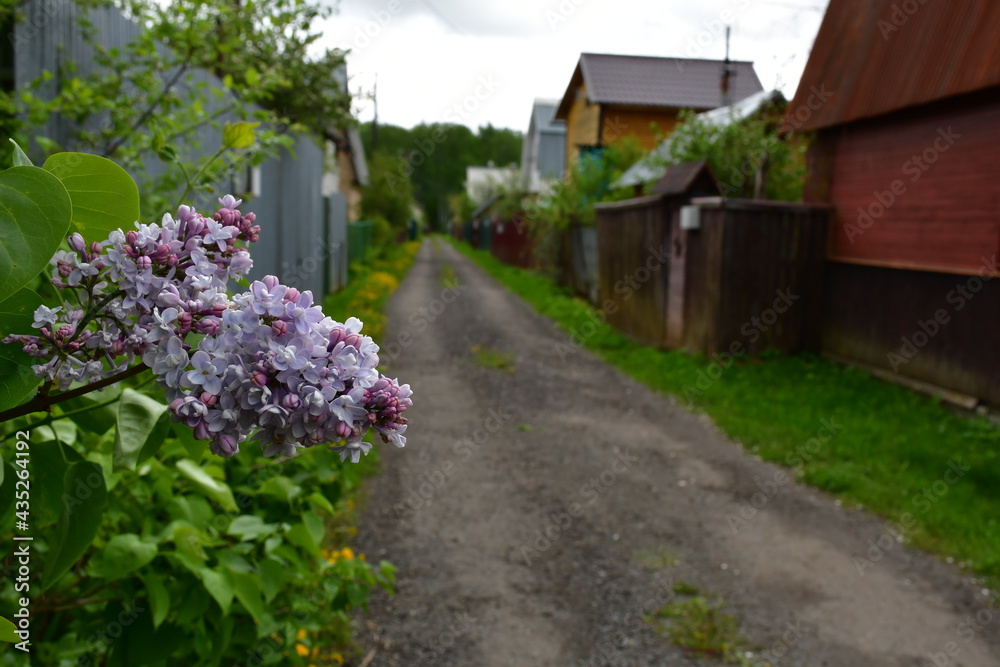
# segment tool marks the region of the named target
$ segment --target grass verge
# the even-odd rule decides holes
[[[326,295],[323,305],[325,314],[340,322],[355,316],[364,323],[363,332],[379,343],[384,335],[386,303],[410,268],[421,244],[418,240],[387,249],[381,258],[368,264],[357,264],[349,285],[341,291]],[[362,479],[377,473],[380,467],[379,448],[374,446],[359,462],[359,482],[345,489],[345,496],[336,506],[336,516],[327,524],[327,537],[322,556],[339,567],[350,569],[358,562],[365,563],[366,556],[353,550],[349,545],[356,536]],[[295,648],[300,657],[311,657],[319,664],[336,665],[345,663],[345,656],[358,654],[358,647],[352,643],[352,625],[346,620],[341,623],[331,623],[324,638],[300,633]]]
[[[571,335],[574,344],[555,352],[571,363],[575,348],[583,347],[655,390],[679,397],[708,414],[727,435],[763,458],[793,468],[798,479],[887,517],[885,536],[854,560],[860,572],[876,566],[884,550],[895,547],[897,533],[911,544],[937,553],[983,576],[993,589],[1000,583],[1000,429],[986,419],[957,416],[935,400],[873,377],[864,371],[810,355],[789,356],[770,354],[758,359],[739,359],[728,368],[701,356],[652,348],[633,342],[604,322],[603,315],[537,273],[500,263],[487,253],[455,242],[453,246]],[[746,517],[736,517],[735,529],[746,529]]]

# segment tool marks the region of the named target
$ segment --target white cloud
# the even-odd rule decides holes
[[[820,23],[827,0],[789,0],[783,3],[760,0],[701,0],[697,3],[642,0],[485,0],[473,3],[456,0],[342,0],[339,11],[324,26],[323,46],[352,49],[347,60],[352,90],[371,92],[377,75],[380,121],[409,127],[421,122],[462,122],[471,127],[488,124],[526,131],[533,98],[561,98],[581,52],[712,58],[721,59],[725,55],[724,23],[733,24],[730,52],[732,59],[751,60],[765,89],[777,85],[791,98]],[[356,107],[361,120],[372,119],[372,102],[360,99]]]

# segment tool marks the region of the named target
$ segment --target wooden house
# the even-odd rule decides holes
[[[831,203],[835,208],[828,239],[822,347],[828,353],[856,361],[993,404],[1000,404],[1000,283],[997,259],[1000,242],[1000,45],[1000,4],[991,0],[966,0],[957,3],[887,0],[831,0],[795,96],[784,119],[789,130],[815,133],[808,157],[806,202]]]
[[[761,91],[762,87],[751,62],[583,53],[556,111],[555,119],[566,123],[566,165],[571,166],[581,154],[607,146],[633,135],[647,151],[657,146],[657,133],[668,134],[676,124],[681,109],[705,111],[736,102]]]

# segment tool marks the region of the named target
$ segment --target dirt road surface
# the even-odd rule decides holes
[[[989,606],[990,597],[958,568],[903,546],[883,521],[860,510],[843,508],[820,492],[783,478],[781,468],[761,462],[720,434],[711,423],[638,384],[572,344],[571,338],[491,279],[447,244],[427,242],[390,305],[388,334],[382,346],[392,372],[416,389],[406,449],[383,448],[383,471],[372,480],[359,526],[359,546],[371,559],[386,558],[399,567],[396,597],[374,594],[368,613],[356,619],[369,666],[456,665],[491,666],[721,664],[677,647],[641,617],[669,601],[679,580],[723,600],[752,644],[750,664],[876,666],[959,665],[980,667],[1000,665],[1000,610]],[[818,415],[816,437],[829,437],[850,426]],[[446,266],[454,270],[460,286],[448,289],[441,280]],[[475,348],[499,353],[478,362]]]

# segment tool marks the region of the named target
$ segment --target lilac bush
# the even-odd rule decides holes
[[[273,275],[253,282],[245,292],[229,296],[228,281],[242,279],[253,266],[247,249],[237,244],[257,241],[260,229],[253,213],[242,214],[238,207],[243,202],[227,195],[219,200],[222,207],[209,218],[181,205],[175,218],[166,213],[159,224],[136,224],[136,230],[112,232],[107,241],[87,243],[78,232],[69,237],[69,251],[58,251],[53,258],[52,284],[72,296],[57,308],[39,307],[33,315],[38,334],[8,335],[3,342],[21,344],[26,352],[43,361],[32,367],[37,375],[65,390],[75,382],[88,383],[126,372],[137,359],[150,368],[166,393],[172,417],[192,428],[196,439],[209,441],[212,452],[225,457],[234,456],[247,438],[257,441],[266,456],[292,456],[297,448],[332,443],[342,459],[356,462],[371,446],[362,440],[370,428],[398,447],[404,446],[407,421],[403,414],[412,403],[410,387],[378,374],[378,345],[361,333],[362,323],[354,317],[341,324],[324,315],[311,293],[281,284]]]

